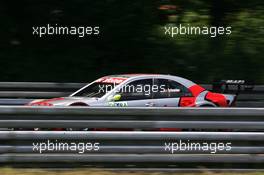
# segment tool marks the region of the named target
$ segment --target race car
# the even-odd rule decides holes
[[[29,103],[30,106],[86,106],[109,107],[225,107],[232,106],[234,103],[236,95],[216,93],[207,90],[201,86],[191,81],[181,77],[169,75],[155,74],[123,74],[121,75],[113,75],[105,76],[96,80],[73,93],[70,96],[50,99],[35,100]]]

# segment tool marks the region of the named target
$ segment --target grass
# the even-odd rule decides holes
[[[215,173],[211,172],[195,173],[168,173],[148,172],[120,172],[106,171],[96,170],[86,169],[70,170],[56,171],[48,170],[28,169],[23,169],[5,168],[1,168],[0,170],[0,174],[3,175],[51,175],[121,175],[119,174],[126,175],[173,175],[173,174],[182,175],[186,174],[187,175],[235,175],[264,175],[264,172],[241,173],[236,173],[232,172],[228,173]]]

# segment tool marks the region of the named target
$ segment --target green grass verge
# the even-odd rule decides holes
[[[142,175],[174,175],[172,174],[182,175],[186,174],[187,175],[193,175],[191,174],[198,175],[264,175],[264,172],[260,172],[244,173],[243,172],[239,173],[229,172],[231,173],[216,173],[208,171],[209,172],[197,173],[173,173],[169,172],[169,173],[149,172],[119,172],[107,171],[95,170],[87,169],[69,170],[57,171],[49,170],[27,169],[23,169],[5,168],[1,168],[0,170],[0,174],[3,175],[51,175],[121,175],[119,174],[126,175],[135,175],[133,174]]]

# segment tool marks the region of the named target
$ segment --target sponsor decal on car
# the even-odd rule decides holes
[[[104,78],[97,79],[96,82],[104,83],[108,83],[119,84],[126,80],[128,78],[116,77],[102,77]]]
[[[128,106],[127,102],[110,102],[107,104],[111,107],[127,107]]]

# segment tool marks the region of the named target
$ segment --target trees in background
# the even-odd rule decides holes
[[[2,20],[1,34],[0,71],[0,81],[89,81],[106,74],[141,72],[173,74],[183,76],[199,82],[209,82],[216,78],[238,78],[255,80],[260,83],[264,83],[264,64],[262,51],[263,47],[264,6],[261,0],[246,1],[226,0],[193,0],[189,1],[181,0],[161,0],[157,1],[149,0],[139,0],[135,1],[123,0],[111,0],[89,1],[81,0],[69,2],[51,1],[36,2],[24,0],[19,2],[1,2],[0,8]],[[87,26],[96,25],[100,26],[100,35],[91,37],[79,38],[75,36],[48,36],[41,38],[32,35],[32,26],[44,25],[49,23],[70,26]],[[231,36],[221,36],[214,38],[206,36],[179,36],[172,38],[164,35],[163,26],[168,25],[180,25],[178,24],[198,26],[232,26],[232,32]]]

